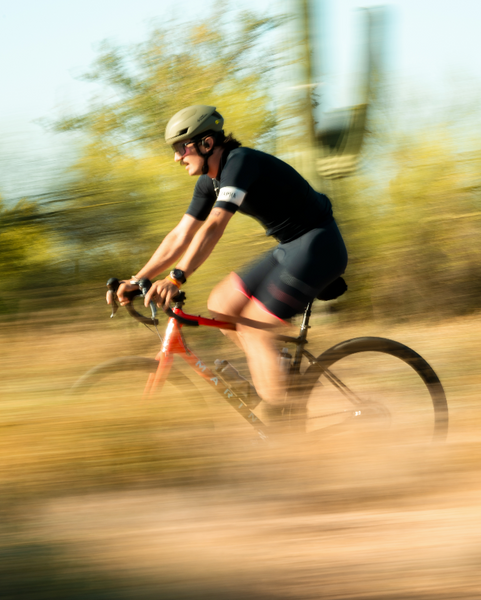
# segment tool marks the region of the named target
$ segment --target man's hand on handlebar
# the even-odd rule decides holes
[[[118,289],[116,293],[119,301],[120,305],[123,306],[131,302],[131,300],[127,297],[125,295],[126,292],[130,292],[139,289],[139,286],[130,284],[128,281],[121,281]],[[106,297],[107,304],[111,305],[112,301],[112,296],[108,291]]]
[[[150,301],[155,302],[159,308],[168,309],[172,298],[176,296],[179,290],[178,287],[167,278],[165,279],[156,281],[152,283],[152,286],[145,296],[144,304],[148,308]]]
[[[180,293],[178,288],[169,278],[151,283],[147,278],[139,279],[138,283],[130,283],[130,281],[120,281],[116,278],[110,278],[107,283],[108,291],[106,297],[107,304],[112,305],[113,311],[111,316],[115,315],[118,306],[117,299],[121,306],[126,306],[130,314],[135,313],[131,303],[136,295],[145,294],[144,301],[146,306],[152,308],[152,318],[155,318],[155,305],[162,308],[172,317],[169,303]]]

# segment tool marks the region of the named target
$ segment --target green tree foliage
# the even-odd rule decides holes
[[[372,313],[377,317],[404,319],[452,315],[478,310],[481,306],[481,256],[478,249],[481,236],[481,150],[466,150],[466,132],[444,130],[438,128],[395,135],[391,142],[382,146],[384,155],[341,185],[338,204],[340,220],[349,246],[351,258],[348,275],[351,286],[351,301],[364,315]],[[383,165],[384,171],[372,172],[372,165]]]
[[[47,222],[41,219],[41,213],[38,204],[24,200],[11,207],[6,207],[0,195],[0,278],[2,282],[2,293],[0,297],[0,313],[14,309],[18,301],[17,292],[26,288],[33,287],[35,281],[42,277],[48,277],[56,260],[56,239],[53,235]]]
[[[164,142],[165,125],[172,115],[183,107],[198,103],[215,105],[223,114],[228,132],[232,131],[245,145],[261,146],[272,150],[276,122],[269,93],[275,54],[271,48],[259,45],[260,39],[278,25],[278,21],[241,12],[234,26],[227,18],[216,16],[192,27],[172,23],[152,31],[147,41],[133,47],[117,47],[105,42],[93,69],[86,77],[102,90],[87,114],[69,118],[55,124],[57,131],[78,132],[83,144],[79,159],[70,171],[69,184],[56,191],[51,199],[54,210],[51,217],[66,240],[66,251],[77,266],[75,273],[80,280],[94,271],[101,280],[112,274],[126,277],[140,268],[164,236],[180,219],[189,203],[195,183],[174,163],[172,150]],[[258,224],[240,217],[230,229],[216,254],[220,254],[242,237],[244,246],[241,262],[237,248],[233,247],[229,263],[212,258],[202,278],[206,288],[212,286],[227,270],[252,257],[269,244]]]

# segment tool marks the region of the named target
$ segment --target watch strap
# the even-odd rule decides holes
[[[173,277],[169,274],[166,279],[167,279],[173,283],[179,290],[182,284],[180,281]]]
[[[185,272],[180,269],[174,268],[170,273],[170,277],[178,281],[182,284],[186,282]]]

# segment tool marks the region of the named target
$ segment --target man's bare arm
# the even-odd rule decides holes
[[[184,271],[187,278],[199,267],[205,262],[222,236],[228,223],[234,214],[221,208],[214,208],[204,224],[195,235],[185,254],[177,265],[178,268]]]
[[[223,234],[226,227],[233,214],[223,209],[213,209],[203,226],[198,230],[183,257],[177,265],[178,268],[184,271],[187,278],[206,260]],[[169,305],[171,299],[178,291],[177,287],[167,278],[167,279],[155,281],[150,290],[146,295],[144,302],[147,307],[151,299],[155,297],[158,305],[166,307]]]
[[[183,255],[197,232],[201,227],[203,222],[196,219],[186,213],[182,218],[178,225],[166,236],[145,266],[135,275],[138,278],[146,277],[152,279],[164,270],[170,267]]]
[[[145,266],[141,269],[134,276],[139,279],[145,277],[151,279],[167,268],[171,267],[182,255],[190,244],[196,233],[202,226],[203,222],[198,220],[191,216],[186,214],[182,218],[178,225],[166,236]],[[137,289],[137,286],[126,282],[121,284],[117,293],[121,305],[130,302],[124,295],[125,292]],[[107,302],[110,303],[110,298],[107,296]]]

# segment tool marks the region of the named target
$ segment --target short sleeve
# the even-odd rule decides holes
[[[215,208],[222,208],[230,212],[235,213],[241,205],[247,193],[244,190],[230,186],[225,186],[220,188],[219,195],[215,204]]]
[[[238,210],[253,183],[258,179],[260,171],[258,162],[251,150],[244,148],[238,148],[231,152],[221,174],[219,189],[219,195],[215,204],[216,207],[225,209],[233,213]]]
[[[201,175],[197,181],[191,202],[186,212],[186,213],[201,221],[205,221],[207,218],[216,200],[215,189],[214,191],[212,180],[206,175]]]

